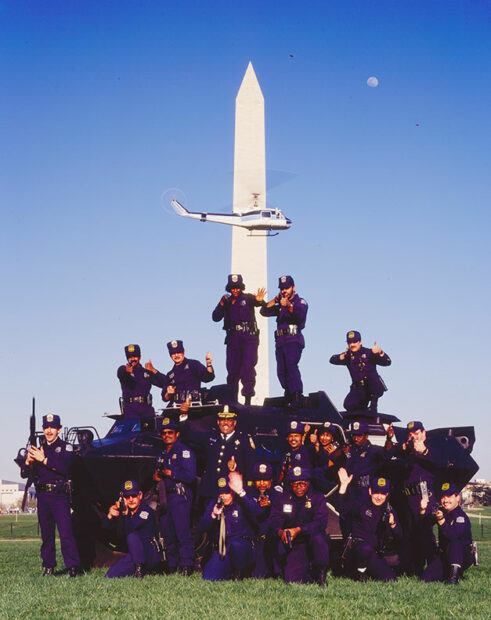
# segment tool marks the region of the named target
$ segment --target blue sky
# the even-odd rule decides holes
[[[181,189],[191,210],[231,209],[235,96],[251,59],[266,100],[267,205],[280,207],[294,222],[292,229],[269,241],[269,295],[276,294],[277,276],[290,272],[310,307],[302,366],[305,392],[324,389],[340,409],[348,386],[348,372],[328,364],[331,353],[344,351],[346,330],[359,329],[367,345],[375,340],[391,355],[394,364],[381,372],[389,388],[379,407],[406,422],[421,418],[429,428],[474,423],[478,438],[474,454],[481,467],[480,476],[491,477],[488,422],[491,397],[487,337],[490,315],[490,215],[491,3],[487,1],[327,1],[167,2],[0,1],[0,175],[3,367],[0,477],[18,478],[12,459],[26,438],[31,396],[36,395],[39,414],[58,412],[66,425],[91,424],[104,433],[110,425],[100,415],[116,411],[119,392],[115,369],[124,361],[123,345],[137,341],[157,368],[171,368],[164,342],[182,337],[189,357],[203,359],[207,350],[213,351],[218,382],[225,379],[223,333],[210,314],[223,291],[230,265],[231,229],[180,219],[165,208],[160,196],[173,186]],[[270,368],[273,395],[280,392],[274,368]],[[379,78],[377,89],[366,86],[370,75]]]

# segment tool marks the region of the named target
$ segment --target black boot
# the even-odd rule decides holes
[[[78,576],[79,574],[79,567],[77,566],[71,566],[69,570],[69,576],[70,578],[74,578]]]
[[[144,575],[144,564],[138,563],[135,566],[135,568],[133,576],[138,579],[142,579]]]
[[[245,405],[249,405],[250,407],[251,403],[251,397],[252,399],[251,395],[247,395],[246,397],[245,395]]]
[[[298,392],[293,393],[291,401],[291,406],[294,408],[301,408],[303,405],[303,396],[302,392],[298,391]]]
[[[367,571],[365,570],[363,571],[357,570],[357,581],[364,583],[367,582]]]
[[[54,574],[54,568],[52,567],[45,567],[43,572],[43,576],[53,576]]]
[[[317,570],[317,576],[316,580],[318,585],[323,586],[327,586],[327,568],[324,567]]]
[[[193,574],[194,571],[192,566],[184,566],[180,567],[180,573],[182,576],[189,577]]]
[[[167,566],[166,571],[165,569],[165,574],[168,575],[175,574],[177,571],[177,566],[171,566],[173,567]]]
[[[369,408],[369,411],[372,413],[377,413],[378,411],[378,398],[376,397],[372,397],[371,400]]]
[[[453,564],[451,564],[450,569],[450,573],[448,578],[446,582],[449,585],[457,585],[458,583],[459,573],[459,569],[460,569],[459,565]]]

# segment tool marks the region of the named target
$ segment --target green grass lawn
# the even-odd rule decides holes
[[[252,580],[218,583],[203,582],[199,573],[187,579],[179,576],[150,576],[139,582],[131,578],[108,580],[103,578],[106,569],[94,569],[88,574],[76,579],[70,579],[62,573],[52,578],[42,578],[38,542],[0,540],[0,619],[17,619],[23,617],[46,618],[156,618],[161,616],[167,619],[250,619],[353,618],[357,619],[373,617],[386,618],[489,618],[489,605],[491,550],[489,541],[480,544],[480,566],[469,569],[467,579],[454,588],[441,584],[424,584],[413,578],[402,578],[396,583],[385,584],[372,582],[361,584],[342,578],[329,577],[329,586],[322,588],[316,585],[286,585],[277,580]]]
[[[30,538],[38,538],[41,536],[38,532],[38,520],[36,514],[21,514],[17,515],[13,514],[2,514],[0,517],[0,539],[4,539],[15,538],[19,539]]]

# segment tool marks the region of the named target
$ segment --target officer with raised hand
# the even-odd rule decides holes
[[[152,397],[150,392],[153,385],[163,388],[167,383],[166,378],[155,371],[145,368],[140,364],[141,356],[141,350],[139,345],[135,344],[130,344],[124,348],[127,361],[126,365],[119,366],[117,376],[121,384],[122,393],[121,404],[121,409],[125,418],[146,418],[153,417],[155,413],[152,403]]]
[[[165,540],[167,557],[167,573],[175,573],[179,565],[180,573],[187,577],[192,574],[194,565],[194,545],[191,530],[191,511],[193,496],[193,488],[196,478],[196,459],[192,450],[182,443],[179,439],[178,425],[171,418],[165,417],[161,419],[161,434],[164,445],[164,450],[158,458],[154,479],[158,483],[163,481],[165,486],[166,504],[166,510],[160,517],[160,530]]]
[[[277,560],[282,569],[285,582],[290,583],[294,582],[307,583],[311,581],[313,576],[319,585],[327,585],[326,576],[329,559],[328,537],[325,531],[327,526],[328,518],[328,511],[323,494],[315,490],[310,484],[310,471],[300,466],[294,466],[289,470],[288,479],[290,488],[277,495],[273,502],[269,523],[270,533],[276,537],[278,548]]]
[[[366,410],[370,404],[370,411],[377,412],[377,406],[378,400],[387,389],[382,379],[377,372],[376,365],[387,366],[391,365],[391,360],[375,342],[371,349],[362,346],[361,334],[353,330],[346,334],[347,346],[345,353],[330,356],[330,364],[347,366],[352,380],[350,391],[344,401],[344,407],[346,411]]]
[[[299,297],[296,293],[294,279],[289,275],[279,277],[279,285],[280,293],[261,308],[260,314],[267,317],[276,316],[277,328],[275,332],[275,338],[277,369],[277,375],[280,383],[285,393],[286,402],[294,406],[301,406],[303,402],[303,384],[298,366],[305,343],[302,331],[305,327],[308,305],[305,299]]]
[[[450,585],[456,585],[466,569],[473,564],[471,524],[469,518],[460,506],[460,492],[457,486],[450,482],[444,482],[439,489],[439,494],[441,505],[437,506],[433,511],[428,513],[428,500],[422,498],[420,513],[423,520],[427,520],[438,525],[439,551],[427,567],[421,578],[424,582],[443,581]]]
[[[320,427],[316,427],[310,435],[310,441],[313,448],[313,483],[316,488],[324,493],[331,491],[338,483],[338,471],[340,467],[345,466],[346,459],[346,455],[343,449],[344,442],[341,443],[334,438],[337,431],[336,426],[329,422],[325,422]]]
[[[162,394],[163,401],[171,401],[177,403],[182,403],[188,399],[195,400],[201,400],[201,382],[205,383],[213,381],[215,377],[212,361],[213,357],[209,351],[206,355],[205,360],[206,366],[197,360],[186,358],[184,346],[182,340],[173,340],[167,343],[167,348],[170,356],[174,364],[173,368],[164,376],[166,380]],[[154,368],[150,361],[145,367],[159,377],[163,375]]]
[[[111,506],[107,514],[102,519],[102,528],[110,528],[117,527],[118,519],[123,518],[125,536],[128,548],[128,553],[119,559],[107,572],[105,577],[112,578],[131,576],[142,578],[146,572],[156,568],[160,562],[160,557],[155,545],[157,533],[154,511],[143,501],[143,495],[136,480],[126,480],[122,486],[121,493],[123,500],[123,507],[118,500]]]
[[[340,482],[339,493],[341,514],[351,522],[350,543],[357,580],[365,582],[368,576],[378,580],[387,581],[397,581],[396,575],[382,555],[383,545],[388,534],[399,541],[403,535],[395,513],[388,502],[390,487],[390,481],[383,477],[375,477],[371,480],[369,488],[369,497],[356,500],[346,492],[353,479],[353,474],[349,475],[345,468],[340,468],[338,473]]]
[[[55,414],[48,414],[43,416],[42,425],[45,442],[39,447],[31,446],[28,451],[24,466],[21,470],[21,477],[28,478],[31,468],[34,468],[34,478],[37,497],[37,508],[42,540],[41,553],[44,576],[53,576],[56,565],[55,532],[55,524],[59,532],[62,555],[70,577],[76,577],[79,573],[80,560],[72,529],[70,510],[70,482],[69,477],[74,455],[72,445],[61,440],[59,436],[61,429],[60,417]]]
[[[391,458],[390,464],[393,469],[399,472],[399,477],[403,480],[402,487],[405,509],[400,511],[401,520],[405,533],[406,553],[409,572],[421,576],[426,564],[431,562],[436,552],[436,542],[433,530],[433,523],[429,520],[420,520],[420,503],[422,498],[428,499],[430,513],[438,504],[434,486],[436,479],[440,478],[447,464],[442,459],[439,452],[432,444],[421,421],[410,421],[407,425],[407,440],[402,444],[392,444],[391,437],[387,439],[385,447],[386,452]]]
[[[242,381],[242,393],[245,398],[245,403],[249,405],[254,394],[256,372],[255,368],[258,359],[259,331],[256,324],[255,307],[264,306],[265,288],[259,288],[256,295],[244,292],[245,287],[242,276],[238,274],[229,274],[226,290],[231,295],[223,295],[212,314],[213,321],[218,322],[224,320],[223,328],[226,332],[226,352],[227,382],[231,389],[234,402],[238,400],[239,381]]]
[[[243,486],[242,477],[237,471],[229,474],[229,480],[223,476],[218,479],[216,489],[219,500],[212,500],[206,508],[199,525],[200,530],[207,533],[214,543],[214,549],[210,558],[203,568],[202,579],[211,581],[226,580],[233,578],[240,579],[251,575],[254,564],[254,534],[253,527],[255,506],[252,500],[247,494]]]

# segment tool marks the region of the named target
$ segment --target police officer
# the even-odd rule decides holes
[[[350,427],[350,444],[344,449],[346,458],[345,465],[348,474],[353,475],[353,483],[350,488],[350,493],[356,500],[363,497],[367,498],[369,494],[370,479],[380,474],[382,469],[386,463],[386,455],[383,448],[371,444],[368,438],[369,430],[368,424],[361,419],[360,421],[353,421]]]
[[[122,388],[121,409],[125,418],[146,418],[153,417],[155,414],[152,404],[152,397],[150,392],[152,385],[160,387],[164,387],[164,377],[143,367],[140,363],[141,355],[141,350],[139,345],[135,344],[130,344],[124,348],[127,360],[127,364],[119,367],[117,373]]]
[[[310,581],[312,571],[319,585],[326,584],[326,574],[329,563],[329,557],[328,538],[325,532],[328,520],[328,509],[323,495],[310,486],[310,472],[302,466],[295,466],[289,470],[288,480],[291,485],[290,489],[286,490],[275,498],[272,506],[269,527],[272,534],[276,536],[278,547],[278,561],[283,570],[284,581],[288,583],[295,582],[306,583]]]
[[[199,433],[190,431],[187,421],[181,426],[183,441],[187,444],[205,448],[205,468],[199,489],[199,495],[204,498],[216,497],[217,482],[219,478],[228,479],[229,472],[236,471],[242,474],[247,488],[252,487],[252,474],[254,465],[257,459],[255,445],[251,436],[240,431],[236,430],[237,420],[237,413],[231,406],[225,405],[217,415],[217,428],[208,433]]]
[[[294,280],[289,274],[279,278],[279,285],[280,293],[260,309],[260,313],[264,316],[276,316],[277,326],[275,333],[275,338],[277,369],[277,375],[280,383],[285,392],[286,402],[296,406],[301,406],[303,401],[303,386],[300,372],[298,366],[305,343],[302,331],[305,326],[308,307],[307,302],[296,294]]]
[[[194,453],[180,441],[176,423],[171,419],[164,417],[161,422],[161,435],[165,448],[157,460],[157,467],[153,477],[156,482],[163,482],[165,486],[166,504],[167,511],[160,516],[160,529],[166,543],[167,561],[167,573],[175,573],[179,564],[181,574],[188,576],[192,575],[194,564],[194,545],[191,532],[191,511],[193,495],[193,487],[196,477],[196,459]]]
[[[206,367],[197,360],[185,358],[185,349],[181,340],[173,340],[167,343],[167,347],[171,358],[174,363],[172,370],[166,375],[167,381],[167,385],[162,392],[162,398],[166,401],[172,401],[176,403],[181,403],[188,399],[197,400],[201,400],[201,382],[205,383],[213,381],[215,377],[212,361],[213,357],[209,351],[206,355]]]
[[[431,513],[427,514],[428,500],[421,499],[421,515],[423,520],[427,519],[438,524],[439,552],[425,570],[421,578],[424,582],[442,581],[446,579],[446,583],[450,585],[456,585],[466,569],[473,564],[471,524],[469,518],[460,506],[460,493],[456,485],[450,482],[444,482],[439,489],[440,499],[441,504]]]
[[[21,475],[24,479],[29,476],[30,470],[34,467],[34,476],[37,499],[38,518],[41,531],[42,543],[41,550],[42,564],[44,569],[43,576],[53,576],[56,563],[55,536],[55,523],[59,533],[62,555],[70,577],[76,577],[79,572],[80,560],[72,529],[69,498],[70,488],[69,475],[74,456],[72,445],[62,441],[59,437],[61,426],[60,417],[55,414],[48,414],[43,417],[42,425],[45,442],[39,447],[31,446],[28,451],[24,466],[21,471]]]
[[[395,471],[399,467],[399,476],[403,479],[402,488],[405,509],[400,512],[405,533],[406,553],[409,572],[414,573],[421,576],[426,563],[431,562],[436,552],[436,541],[433,532],[433,523],[429,520],[420,520],[420,502],[423,497],[428,500],[429,512],[433,511],[438,503],[434,487],[436,479],[440,477],[446,465],[439,455],[439,451],[431,444],[421,421],[412,421],[407,424],[407,441],[401,445],[397,444],[393,445],[390,439],[386,443],[386,448],[391,447],[387,452],[392,457],[391,464]]]
[[[369,404],[371,412],[377,412],[377,401],[387,389],[382,379],[378,374],[376,369],[376,365],[387,366],[391,365],[391,360],[375,342],[371,349],[362,346],[361,337],[359,331],[349,331],[346,336],[348,347],[344,353],[330,357],[330,363],[336,365],[347,365],[352,381],[349,392],[344,401],[344,407],[346,411],[366,410]]]
[[[305,429],[305,425],[297,420],[289,420],[287,427],[287,441],[289,448],[282,459],[280,471],[279,482],[283,482],[284,479],[288,479],[288,474],[291,468],[295,466],[301,466],[308,471],[312,471],[313,447],[312,445],[307,446],[303,444]]]
[[[264,305],[265,288],[259,288],[256,295],[244,293],[245,286],[241,274],[229,274],[226,290],[231,295],[223,295],[212,314],[213,321],[218,322],[224,320],[223,328],[226,332],[225,344],[227,345],[226,352],[227,382],[231,389],[233,401],[237,403],[238,397],[239,381],[242,381],[242,391],[246,404],[250,404],[251,398],[255,393],[255,368],[258,358],[259,332],[256,322],[255,313],[255,307]]]
[[[313,466],[312,481],[315,487],[324,493],[330,492],[338,483],[338,469],[346,464],[346,456],[341,443],[334,440],[334,436],[337,429],[335,425],[329,422],[325,422],[319,427],[314,429],[314,432],[310,434],[310,440],[313,447]]]
[[[240,579],[251,574],[254,563],[254,546],[253,517],[255,506],[244,490],[241,475],[236,472],[230,475],[230,482],[224,477],[220,477],[217,482],[218,501],[214,499],[207,506],[199,525],[200,530],[207,533],[214,543],[214,549],[210,558],[203,568],[202,579],[214,581],[236,578]]]
[[[342,514],[351,520],[351,537],[350,541],[352,557],[358,580],[364,582],[368,576],[378,580],[387,581],[397,581],[396,575],[382,555],[384,542],[389,534],[393,538],[400,540],[402,532],[395,513],[388,502],[390,487],[390,481],[383,477],[376,477],[371,480],[369,491],[369,498],[357,500],[345,492],[353,478],[353,474],[349,475],[344,468],[340,468],[338,473],[340,482],[339,492],[340,500],[340,506]]]
[[[156,568],[160,562],[160,557],[152,541],[156,541],[157,533],[154,511],[142,500],[143,495],[136,480],[126,480],[123,485],[121,491],[124,506],[120,506],[118,501],[111,505],[107,514],[102,519],[102,528],[116,528],[119,518],[123,518],[125,536],[129,552],[118,560],[108,571],[104,577],[110,578],[123,577],[132,575],[137,578],[142,578],[146,572]]]
[[[255,503],[255,509],[254,513],[256,540],[255,541],[255,551],[256,557],[255,566],[253,574],[253,578],[267,578],[279,574],[279,570],[274,563],[274,559],[276,544],[276,537],[271,534],[268,526],[272,503],[277,495],[283,492],[282,486],[277,486],[273,487],[273,470],[271,464],[264,462],[257,462],[254,467],[253,473],[254,485],[248,493]]]

